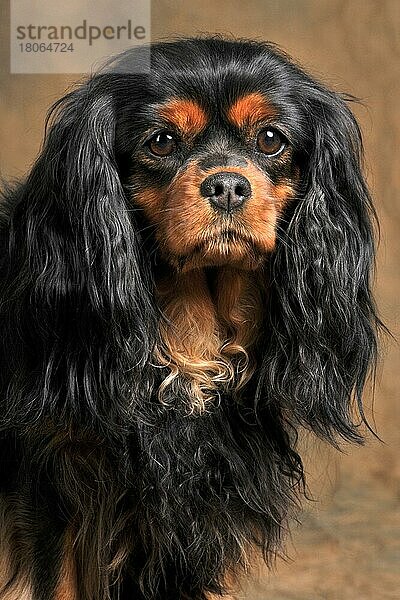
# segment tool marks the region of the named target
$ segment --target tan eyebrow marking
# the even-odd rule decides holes
[[[238,127],[248,124],[253,125],[263,119],[274,119],[277,115],[277,111],[273,105],[258,92],[253,92],[237,100],[228,110],[228,117],[232,123]]]
[[[173,99],[161,106],[158,112],[160,116],[167,120],[181,130],[184,134],[193,135],[198,133],[204,128],[207,123],[207,118],[206,114],[201,106],[193,100],[183,99]]]

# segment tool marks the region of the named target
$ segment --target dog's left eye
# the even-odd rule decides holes
[[[257,144],[259,149],[265,154],[269,156],[275,156],[279,154],[283,151],[287,144],[285,138],[280,132],[273,128],[267,128],[260,131],[257,137]]]
[[[153,154],[157,156],[162,157],[168,156],[174,152],[176,148],[176,141],[174,135],[167,131],[162,131],[157,133],[149,140],[147,144],[150,150]]]

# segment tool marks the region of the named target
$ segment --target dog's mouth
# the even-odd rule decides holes
[[[204,233],[194,249],[198,250],[205,249],[211,251],[232,254],[234,254],[244,246],[249,247],[256,247],[256,242],[251,235],[243,231],[238,230],[229,226],[217,232]]]
[[[257,240],[247,232],[230,227],[226,227],[217,231],[213,231],[203,232],[199,238],[186,255],[179,257],[180,270],[187,271],[194,268],[220,266],[229,265],[238,267],[248,270],[253,270],[259,267],[265,261],[265,252],[257,245]]]

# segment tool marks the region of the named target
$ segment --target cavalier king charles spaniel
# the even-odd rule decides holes
[[[379,322],[369,286],[374,258],[374,208],[361,170],[362,146],[360,130],[344,96],[319,84],[273,44],[208,37],[152,44],[150,72],[129,72],[141,49],[130,49],[112,61],[113,67],[95,74],[52,106],[43,149],[25,181],[5,189],[0,218],[0,452],[0,598],[4,600],[202,600],[232,595],[239,577],[262,555],[268,565],[281,550],[285,534],[306,487],[297,441],[299,430],[307,429],[336,446],[341,439],[360,443],[364,418],[361,393],[376,361]]]

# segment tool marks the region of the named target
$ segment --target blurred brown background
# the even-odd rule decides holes
[[[400,0],[265,0],[153,0],[152,5],[152,40],[174,34],[223,33],[275,41],[315,75],[337,89],[350,92],[363,100],[363,105],[354,108],[364,134],[368,178],[375,197],[382,230],[377,272],[376,293],[382,317],[395,336],[399,334],[400,256],[400,181],[398,160],[400,119],[399,112]],[[376,387],[373,417],[376,428],[384,443],[377,442],[370,436],[364,448],[348,447],[343,455],[307,440],[307,468],[310,473],[310,486],[318,501],[305,509],[301,527],[294,527],[288,562],[278,561],[276,572],[269,575],[262,573],[244,588],[240,597],[249,600],[328,600],[400,599],[400,404],[399,399],[400,377],[399,347],[390,339],[385,343]],[[9,3],[1,0],[0,25],[1,36],[0,59],[0,173],[7,178],[21,175],[27,171],[39,149],[46,109],[79,76],[9,75]],[[110,0],[110,12],[118,9]]]

